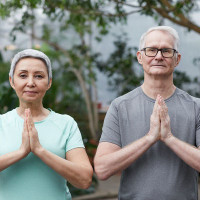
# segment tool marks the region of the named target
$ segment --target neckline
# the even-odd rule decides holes
[[[156,100],[146,95],[142,89],[141,85],[139,88],[140,92],[144,95],[142,96],[145,96],[146,99],[150,101],[155,103]],[[174,98],[173,97],[177,92],[178,90],[176,86],[175,90],[171,96],[164,100],[166,102],[170,101],[172,99],[170,98]]]
[[[47,108],[50,112],[47,117],[46,116],[43,120],[35,122],[34,123],[34,124],[38,124],[42,123],[46,121],[52,116],[53,112],[50,108]],[[16,116],[19,120],[24,122],[24,120],[17,112],[17,108],[15,108],[14,112],[15,110],[15,114]]]

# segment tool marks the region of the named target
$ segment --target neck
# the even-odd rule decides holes
[[[174,84],[173,83],[173,77],[169,79],[163,79],[163,77],[159,77],[148,79],[145,76],[143,85],[141,86],[144,93],[151,98],[156,99],[156,98],[158,94],[162,96],[165,99],[169,98],[174,92],[176,88]]]
[[[47,117],[49,113],[49,110],[48,110],[44,108],[42,103],[39,104],[29,103],[20,102],[20,104],[18,108],[17,107],[17,112],[21,117],[25,119],[25,109],[29,108],[31,112],[31,114],[35,123],[35,121],[40,121]]]

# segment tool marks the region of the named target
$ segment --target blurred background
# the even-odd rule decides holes
[[[174,74],[174,82],[176,86],[187,91],[193,96],[200,97],[200,0],[194,0],[80,0],[1,0],[0,5],[0,114],[4,113],[18,106],[18,101],[14,92],[11,88],[8,81],[8,75],[11,59],[17,52],[26,48],[32,48],[40,50],[47,54],[52,62],[53,74],[53,83],[51,89],[47,92],[43,105],[57,112],[71,115],[78,122],[86,147],[89,156],[92,163],[100,135],[104,117],[111,101],[118,96],[128,92],[142,84],[143,78],[143,71],[141,66],[137,62],[136,58],[140,37],[149,27],[160,25],[169,25],[176,29],[180,37],[180,44],[179,51],[182,55],[182,59]],[[76,190],[74,187],[74,196],[83,194],[85,191]],[[92,187],[86,192],[94,192],[96,187]],[[94,176],[94,186],[98,182]]]

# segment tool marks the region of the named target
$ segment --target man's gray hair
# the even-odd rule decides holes
[[[139,50],[140,50],[145,47],[145,40],[146,36],[151,32],[156,31],[158,31],[156,30],[166,32],[170,34],[174,39],[174,47],[172,47],[178,51],[179,43],[179,36],[177,32],[174,28],[167,26],[155,26],[157,27],[153,27],[147,30],[147,32],[146,32],[142,35],[140,39]]]
[[[17,63],[23,58],[29,57],[36,58],[43,60],[46,65],[48,74],[48,80],[52,79],[52,72],[51,63],[48,57],[42,52],[38,50],[30,49],[26,49],[22,51],[21,51],[16,54],[12,60],[10,70],[9,75],[11,78],[13,82],[13,79],[14,73]]]

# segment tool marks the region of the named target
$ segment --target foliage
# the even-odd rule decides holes
[[[14,11],[14,13],[20,8],[22,15],[21,21],[15,28],[22,31],[25,29],[23,27],[28,25],[35,17],[32,10],[38,8],[42,9],[44,14],[48,16],[52,20],[56,20],[64,22],[63,24],[63,28],[73,27],[75,31],[82,35],[86,32],[91,34],[90,22],[95,22],[98,32],[103,35],[108,33],[111,23],[126,22],[127,16],[135,13],[139,13],[144,15],[148,15],[161,22],[165,18],[175,23],[185,27],[189,30],[193,30],[200,33],[200,26],[191,19],[191,13],[199,10],[199,6],[198,1],[192,0],[142,0],[133,1],[125,0],[109,0],[103,1],[89,0],[85,1],[77,0],[73,1],[61,0],[57,1],[27,0],[23,0],[19,1],[14,0],[4,1],[0,3],[0,17],[5,18],[11,16]],[[68,18],[66,21],[66,16]]]
[[[164,19],[167,19],[174,23],[184,27],[188,29],[188,30],[192,30],[198,33],[200,33],[200,26],[199,22],[194,22],[191,16],[191,14],[197,11],[199,11],[199,2],[195,0],[169,0],[171,1],[165,0],[139,0],[135,1],[123,0],[110,0],[110,2],[113,2],[118,5],[123,12],[122,14],[127,16],[134,13],[139,13],[143,15],[151,16],[152,17],[160,23],[162,24]]]
[[[103,61],[101,53],[96,51],[92,44],[94,38],[97,42],[101,42],[104,36],[109,33],[112,24],[125,23],[128,16],[137,12],[141,14],[151,16],[161,24],[165,18],[188,29],[200,33],[200,26],[191,20],[191,13],[198,9],[196,1],[182,0],[139,0],[135,1],[123,0],[57,0],[53,1],[47,0],[5,0],[0,2],[0,17],[3,19],[13,19],[14,25],[10,33],[12,40],[17,44],[18,35],[23,34],[30,37],[34,49],[36,42],[42,44],[40,49],[50,57],[53,67],[53,84],[51,88],[47,93],[45,97],[45,107],[49,107],[60,113],[68,113],[77,120],[82,133],[87,140],[86,147],[92,163],[96,148],[96,143],[91,139],[96,137],[92,134],[88,134],[88,131],[98,133],[99,126],[96,111],[97,107],[95,103],[97,100],[95,96],[91,94],[89,88],[96,89],[95,83],[98,70],[105,73],[108,77],[111,88],[117,91],[119,96],[133,89],[141,84],[143,76],[137,65],[135,56],[136,48],[128,46],[126,37],[117,36],[114,45],[114,51],[109,55],[107,60]],[[0,56],[0,112],[3,113],[14,108],[18,104],[16,96],[9,85],[8,78],[9,64],[4,62],[2,56]],[[192,84],[196,86],[199,84],[199,78],[191,79],[184,72],[175,71],[174,76],[174,82],[179,88],[183,88],[187,85]],[[84,192],[71,187],[70,190],[76,194]],[[195,95],[200,95],[198,90],[187,90]],[[96,180],[94,179],[94,185],[87,192],[91,192],[95,188]]]
[[[112,52],[107,60],[103,62],[99,60],[99,64],[98,66],[99,70],[103,72],[108,76],[110,85],[112,90],[118,91],[118,95],[124,94],[139,86],[143,80],[143,73],[139,73],[141,72],[136,68],[135,63],[137,63],[136,52],[137,52],[137,48],[131,47],[129,47],[127,43],[128,39],[125,34],[122,36],[116,36],[116,40],[114,42],[114,52]]]
[[[51,48],[47,45],[43,45],[40,49],[42,51],[51,58],[52,66],[56,66],[53,69],[53,80],[52,85],[50,89],[45,96],[44,101],[44,106],[47,107],[55,109],[58,112],[63,114],[66,113],[76,112],[78,110],[84,112],[85,112],[83,105],[82,107],[83,102],[83,98],[80,93],[79,88],[76,77],[75,77],[73,73],[69,72],[63,67],[66,63],[62,61],[62,57],[61,56],[58,52]]]
[[[97,104],[92,102],[93,98],[89,93],[88,89],[90,86],[96,89],[95,84],[96,75],[95,74],[95,60],[98,55],[91,51],[91,45],[88,39],[92,33],[92,22],[96,28],[97,34],[96,38],[100,38],[108,32],[109,25],[107,17],[102,16],[100,13],[95,14],[98,10],[98,6],[102,3],[91,1],[45,1],[30,1],[26,0],[22,1],[16,1],[8,1],[1,3],[1,7],[9,11],[7,17],[12,16],[13,12],[21,11],[20,16],[16,21],[14,26],[10,34],[14,42],[17,38],[17,33],[21,32],[31,36],[33,42],[35,40],[43,42],[43,44],[54,52],[60,60],[63,73],[62,75],[59,71],[59,79],[66,80],[66,75],[70,82],[69,84],[61,83],[55,84],[52,89],[47,95],[47,97],[52,95],[55,90],[58,90],[60,96],[64,97],[66,92],[71,93],[73,97],[76,96],[76,102],[80,102],[79,100],[84,100],[87,110],[90,130],[92,138],[95,138],[95,135],[98,130],[97,108]],[[35,8],[42,9],[44,15],[46,15],[50,19],[46,21],[42,21],[42,27],[40,24],[41,33],[35,34],[35,26],[38,26],[36,13]],[[50,101],[52,106],[56,106],[58,98],[54,96],[54,101]],[[73,34],[73,41],[66,37]],[[56,28],[52,29],[52,22],[55,24],[53,24]],[[97,102],[97,97],[95,97],[93,101]],[[75,78],[77,81],[70,81]],[[75,89],[73,84],[76,82]],[[72,97],[67,99],[71,101]],[[55,55],[50,54],[50,57]],[[114,17],[113,20],[117,20]],[[61,107],[60,103],[58,107]]]
[[[77,81],[73,74],[69,72],[68,73],[63,70],[61,61],[59,59],[59,55],[56,56],[56,52],[46,47],[41,47],[42,51],[51,57],[52,64],[58,67],[56,70],[53,70],[53,80],[52,85],[50,89],[45,96],[44,103],[45,107],[51,108],[60,113],[66,113],[70,114],[78,111],[84,113],[86,112],[85,108],[83,105],[83,99],[80,93]],[[0,103],[1,107],[0,113],[4,113],[18,106],[18,99],[15,93],[11,87],[8,80],[8,75],[9,71],[10,63],[5,63],[1,55],[0,66]],[[55,56],[51,56],[52,53]],[[83,133],[84,134],[85,130]]]
[[[136,12],[147,15],[153,16],[155,19],[166,18],[176,23],[198,32],[200,27],[190,20],[190,15],[197,7],[196,1],[180,0],[172,1],[160,0],[138,0],[133,2],[126,0],[108,0],[104,1],[88,0],[84,1],[78,0],[69,1],[65,0],[52,1],[32,0],[10,0],[0,2],[0,16],[4,19],[11,18],[17,14],[13,28],[10,34],[13,40],[16,41],[19,32],[30,36],[32,43],[39,41],[53,49],[56,55],[61,54],[58,56],[61,63],[64,75],[67,71],[73,73],[73,75],[67,75],[70,81],[74,77],[77,79],[76,90],[68,88],[61,89],[60,82],[58,86],[54,85],[51,91],[47,95],[51,96],[53,92],[58,89],[59,93],[63,95],[65,89],[69,89],[68,91],[72,92],[72,96],[76,97],[78,102],[83,98],[87,111],[91,137],[95,138],[98,132],[99,128],[97,112],[97,90],[95,82],[96,80],[96,70],[100,54],[92,49],[92,41],[94,37],[98,43],[106,35],[113,24],[122,23],[126,23],[127,16]],[[114,76],[113,71],[119,64],[117,62],[125,62],[122,69],[122,67],[115,71],[115,78],[111,81],[110,85],[122,85],[116,88],[123,93],[130,90],[134,84],[134,88],[139,85],[142,79],[141,75],[136,73],[132,64],[134,59],[131,53],[131,48],[127,53],[127,59],[120,57],[116,62],[113,54],[108,62],[107,72],[103,71],[109,76]],[[133,78],[123,78],[121,74],[122,73],[131,74]],[[59,97],[55,97],[51,103],[52,106],[58,106],[56,102]],[[43,13],[43,20],[39,20],[41,14],[37,14],[39,11]],[[73,34],[72,40],[67,36]],[[95,92],[91,94],[89,88]],[[116,47],[121,44],[114,43]],[[36,31],[36,27],[41,31]],[[115,68],[109,67],[109,64]],[[72,83],[76,83],[75,79]],[[117,54],[121,52],[114,52]]]
[[[16,96],[13,92],[12,88],[10,86],[8,79],[9,67],[9,63],[4,62],[2,54],[0,52],[0,106],[0,113],[5,113],[7,111],[15,108],[18,101],[17,97]]]
[[[90,139],[85,139],[85,145],[88,156],[91,163],[94,168],[94,164],[93,160],[94,162],[94,157],[96,153],[96,151],[98,144],[96,140]]]
[[[114,40],[115,50],[110,55],[108,59],[104,62],[101,60],[98,65],[99,70],[104,72],[108,77],[108,82],[111,87],[111,90],[117,91],[117,96],[122,95],[128,92],[141,85],[144,79],[143,75],[143,71],[140,70],[142,66],[134,66],[137,61],[136,55],[137,49],[136,47],[129,47],[127,43],[128,39],[125,35],[122,36],[117,36],[115,42]],[[173,75],[174,81],[175,86],[186,91],[193,96],[200,97],[200,93],[198,85],[200,84],[200,79],[196,77],[192,79],[184,72],[179,71],[175,70]],[[195,59],[195,63],[199,63],[199,59]]]

